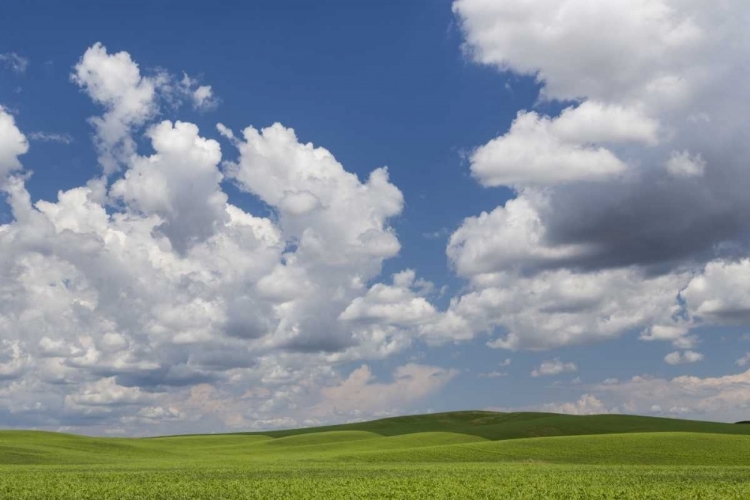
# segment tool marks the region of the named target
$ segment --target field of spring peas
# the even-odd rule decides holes
[[[151,500],[192,499],[321,499],[390,498],[615,499],[750,499],[750,426],[622,416],[575,417],[547,414],[498,414],[466,412],[437,415],[405,417],[330,428],[302,429],[255,434],[233,434],[131,439],[119,438],[93,438],[62,434],[27,431],[0,431],[0,499],[136,499]]]

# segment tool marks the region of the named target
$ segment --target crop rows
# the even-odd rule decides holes
[[[104,500],[127,499],[156,500],[192,499],[345,499],[390,498],[439,499],[572,499],[585,498],[610,499],[750,499],[750,470],[745,468],[683,467],[623,467],[528,465],[409,465],[394,466],[301,466],[251,467],[208,469],[203,467],[168,469],[122,470],[67,468],[0,469],[0,498],[18,500]]]

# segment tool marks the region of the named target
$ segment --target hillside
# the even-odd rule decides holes
[[[292,465],[341,464],[519,463],[641,465],[750,466],[750,436],[698,433],[642,433],[533,438],[493,441],[465,434],[436,432],[416,433],[388,437],[363,431],[332,431],[275,438],[264,436],[229,435],[144,439],[91,438],[50,433],[0,432],[0,466],[23,465],[110,467],[136,467],[160,468],[208,466],[216,467]]]
[[[378,463],[438,463],[495,462],[499,463],[522,462],[560,464],[619,465],[665,465],[750,466],[750,436],[737,436],[714,434],[690,433],[634,433],[630,434],[619,434],[534,438],[500,441],[486,441],[456,445],[440,445],[427,448],[361,452],[350,455],[339,455],[336,460]]]
[[[544,413],[455,412],[401,417],[335,426],[254,433],[181,436],[154,438],[93,438],[66,434],[29,431],[0,431],[0,464],[93,464],[97,465],[134,463],[169,464],[208,461],[219,463],[330,460],[377,462],[403,461],[438,462],[536,461],[560,463],[649,463],[709,465],[714,464],[750,464],[750,426],[621,415],[575,416]]]
[[[474,411],[466,411],[397,417],[365,422],[331,426],[283,430],[249,434],[276,437],[331,431],[365,431],[385,436],[393,436],[423,432],[450,432],[476,436],[491,440],[498,440],[539,437],[624,433],[681,432],[724,434],[750,434],[750,426],[720,423],[627,415],[597,415],[583,416],[548,413],[505,413]]]

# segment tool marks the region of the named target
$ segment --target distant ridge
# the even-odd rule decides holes
[[[216,434],[191,434],[154,437],[168,439],[195,436],[210,436],[230,438],[234,436],[251,436],[267,438],[278,438],[339,431],[353,431],[388,437],[420,433],[451,433],[477,437],[493,441],[528,438],[647,433],[688,433],[750,435],[750,421],[731,423],[722,423],[630,415],[607,414],[597,415],[574,415],[534,412],[503,413],[487,411],[459,411],[453,412],[400,416],[368,421],[336,425],[278,430]],[[78,439],[83,437],[74,435],[36,431],[0,431],[0,442],[13,435],[15,439],[22,435],[37,438],[49,439],[54,436]]]
[[[328,426],[246,433],[241,434],[270,436],[274,438],[329,431],[364,431],[386,436],[393,436],[423,432],[450,432],[476,436],[491,440],[499,440],[541,437],[631,433],[672,432],[682,432],[728,434],[750,434],[750,426],[722,423],[685,420],[667,418],[608,414],[583,416],[533,412],[503,413],[484,411],[462,411],[453,412],[395,417],[363,422]]]

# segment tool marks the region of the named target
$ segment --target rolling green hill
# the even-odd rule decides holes
[[[750,497],[750,426],[613,415],[582,417],[537,413],[504,414],[484,412],[462,412],[394,418],[339,426],[257,433],[179,436],[148,438],[97,438],[46,432],[22,431],[0,431],[0,499],[48,500],[121,499],[167,500],[185,498],[200,500],[225,499],[306,498],[332,500],[348,498],[455,498],[552,498],[651,499],[714,498],[743,500]]]
[[[331,426],[295,429],[256,433],[276,438],[303,434],[344,430],[372,432],[384,436],[391,436],[424,432],[448,432],[472,435],[494,440],[541,437],[623,433],[672,432],[691,432],[721,434],[743,434],[750,435],[750,426],[709,422],[627,415],[600,415],[582,416],[547,413],[505,413],[474,411],[468,411],[397,417],[365,422]]]
[[[0,433],[0,465],[72,465],[107,466],[146,465],[150,467],[181,466],[202,463],[229,466],[240,464],[309,463],[457,463],[535,463],[566,464],[750,466],[750,436],[698,433],[640,433],[534,438],[494,441],[466,434],[435,432],[408,434],[388,437],[361,431],[333,431],[277,438],[246,435],[148,439],[87,438],[49,433]]]
[[[344,456],[347,460],[425,462],[458,461],[537,461],[561,463],[623,463],[750,464],[750,426],[619,415],[576,416],[541,413],[456,412],[439,414],[410,416],[335,426],[254,433],[180,436],[135,439],[119,438],[92,438],[67,434],[26,431],[0,431],[0,464],[117,464],[147,462],[221,461],[336,460]]]

